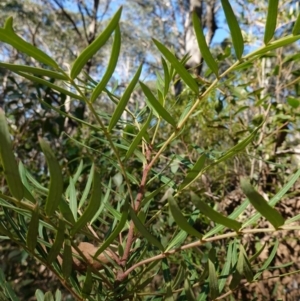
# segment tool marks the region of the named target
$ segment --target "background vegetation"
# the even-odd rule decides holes
[[[0,296],[3,300],[195,300],[235,299],[240,300],[297,300],[300,268],[298,179],[299,175],[299,44],[300,32],[299,3],[295,1],[170,1],[54,1],[2,1],[0,15],[2,26],[0,30],[1,49],[0,142],[1,159],[0,212],[1,253]],[[98,249],[99,261],[92,257]]]

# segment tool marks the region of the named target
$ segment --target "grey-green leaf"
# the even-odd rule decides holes
[[[29,56],[49,66],[51,66],[57,69],[59,68],[56,62],[50,57],[42,51],[29,43],[25,41],[21,38],[14,32],[13,25],[13,19],[14,18],[10,17],[6,20],[4,27],[5,28],[0,28],[0,41],[2,41],[12,46],[16,49],[27,54]]]
[[[169,196],[168,199],[170,210],[171,213],[177,225],[183,230],[189,234],[193,236],[195,236],[201,240],[202,239],[202,235],[194,228],[191,226],[183,215],[175,200],[173,196]]]
[[[59,204],[61,200],[63,191],[63,179],[62,175],[61,168],[53,152],[48,144],[43,139],[39,137],[39,142],[46,159],[49,170],[50,175],[50,179],[49,190],[46,202],[45,209],[46,214],[49,216],[53,215]]]
[[[121,46],[121,35],[119,26],[117,24],[117,26],[115,30],[114,40],[111,52],[111,54],[107,69],[102,79],[99,83],[95,88],[91,96],[91,102],[94,102],[106,86],[112,75],[115,70],[117,64]]]
[[[130,146],[129,147],[127,152],[125,156],[126,159],[130,157],[135,150],[145,134],[146,134],[148,128],[151,120],[152,120],[152,113],[151,111],[145,123],[142,127],[138,134],[136,136],[133,140]]]
[[[65,279],[67,279],[70,275],[72,271],[72,266],[73,262],[72,255],[71,242],[70,240],[66,240],[64,244],[63,258],[62,263],[62,272]]]
[[[213,300],[218,297],[219,293],[218,282],[217,276],[214,264],[209,258],[208,260],[208,264],[209,278],[209,282],[210,296],[212,300]]]
[[[114,127],[116,125],[125,109],[128,102],[135,86],[140,76],[142,69],[142,65],[140,65],[135,75],[126,89],[115,109],[115,110],[112,116],[108,127],[108,131],[111,131]]]
[[[142,235],[142,237],[146,239],[150,244],[151,245],[153,245],[160,249],[163,253],[164,249],[164,248],[160,242],[150,233],[142,223],[135,213],[131,206],[129,208],[130,214],[135,226],[137,229]]]
[[[185,68],[169,50],[162,44],[158,41],[154,39],[153,40],[156,46],[159,50],[171,64],[175,69],[185,83],[197,94],[199,93],[199,88],[197,83],[193,77],[191,75]]]
[[[191,184],[201,175],[201,171],[203,170],[206,159],[206,155],[204,154],[202,154],[198,159],[191,170],[188,173],[183,181],[180,185],[179,187],[179,191],[183,190],[183,189],[188,187]]]
[[[240,60],[243,54],[244,48],[244,42],[241,30],[235,15],[230,4],[228,0],[221,0],[225,15],[229,28],[231,35],[233,44],[237,58]]]
[[[263,216],[277,229],[284,224],[284,219],[280,213],[275,209],[269,205],[269,203],[253,188],[248,180],[242,177],[241,182],[241,187],[243,191],[248,198],[250,202],[257,211]]]
[[[83,213],[73,226],[71,230],[71,234],[72,236],[81,229],[86,226],[89,221],[90,223],[90,221],[98,210],[100,206],[101,196],[102,192],[101,185],[101,181],[100,174],[94,169],[93,185],[91,197],[85,210]]]
[[[65,224],[64,220],[60,219],[59,218],[59,223],[54,242],[48,254],[47,258],[47,262],[50,264],[55,260],[60,253],[63,245],[65,232]]]
[[[11,139],[4,112],[0,107],[0,142],[1,140],[0,147],[0,157],[2,165],[4,170],[4,174],[9,188],[11,195],[20,201],[24,195],[23,183],[22,183],[20,175],[18,171],[18,166],[13,152]]]
[[[26,238],[27,247],[28,247],[30,251],[34,252],[35,247],[36,247],[38,235],[39,221],[39,209],[38,202],[35,206],[33,211],[32,212],[31,218]]]
[[[105,44],[117,26],[119,22],[121,16],[122,10],[122,6],[115,14],[107,26],[104,30],[88,47],[84,49],[74,62],[72,68],[70,72],[70,77],[74,80],[81,71],[84,66],[93,55]]]
[[[273,38],[276,27],[278,11],[278,4],[279,0],[269,0],[268,3],[268,10],[266,23],[264,37],[264,43],[267,44],[268,44],[271,39]]]
[[[208,66],[215,74],[218,78],[218,65],[214,59],[209,49],[204,35],[202,26],[197,14],[194,10],[193,15],[193,24],[199,48],[202,56],[204,60]]]
[[[176,123],[172,116],[168,113],[168,112],[160,103],[156,98],[151,91],[146,85],[141,82],[140,81],[140,85],[147,99],[146,100],[147,104],[148,102],[149,107],[156,111],[159,116],[160,116],[166,121],[174,127],[176,127]]]
[[[199,209],[201,213],[205,215],[210,219],[216,223],[219,224],[223,225],[238,232],[241,227],[241,223],[237,221],[224,216],[220,213],[216,211],[203,201],[196,195],[193,193],[191,198],[194,205]]]

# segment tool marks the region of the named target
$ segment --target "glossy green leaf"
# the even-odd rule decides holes
[[[272,250],[267,259],[257,273],[255,274],[254,279],[255,280],[257,280],[266,269],[267,271],[267,269],[272,262],[277,252],[278,246],[279,248],[279,242],[277,238],[276,240]]]
[[[193,21],[193,25],[197,40],[200,51],[202,56],[204,60],[208,66],[215,74],[218,78],[218,65],[214,59],[207,45],[205,36],[204,35],[202,26],[197,14],[195,10],[192,17]]]
[[[5,28],[0,28],[0,41],[4,42],[11,45],[12,46],[16,49],[24,53],[40,62],[41,62],[49,66],[51,66],[57,69],[59,68],[56,62],[50,57],[42,51],[32,45],[21,38],[14,32],[13,25],[13,19],[14,18],[10,17],[6,20],[4,27]]]
[[[140,81],[140,85],[146,97],[146,102],[150,108],[152,108],[157,114],[174,127],[176,127],[176,123],[172,116],[168,113],[168,112],[160,103],[156,98],[151,91],[146,85],[141,82]]]
[[[102,190],[100,183],[101,183],[101,178],[99,173],[94,169],[93,185],[92,192],[90,199],[86,208],[83,213],[73,226],[71,230],[71,234],[72,236],[76,233],[81,229],[86,226],[88,222],[92,219],[97,212],[100,206]]]
[[[252,187],[248,179],[243,178],[242,180],[241,178],[241,187],[243,191],[248,198],[250,202],[257,211],[263,216],[277,229],[284,224],[284,219],[280,213],[277,210],[270,206],[270,204]]]
[[[45,207],[45,211],[48,216],[52,216],[57,208],[59,204],[62,197],[63,189],[63,179],[62,175],[61,168],[53,152],[48,144],[43,139],[39,137],[39,143],[44,154],[46,159],[49,170],[50,175],[50,179],[49,190],[47,198]]]
[[[107,69],[102,79],[99,83],[95,88],[91,96],[91,102],[94,102],[104,89],[106,86],[112,75],[115,70],[118,61],[121,45],[121,35],[119,26],[117,25],[116,29],[115,30],[114,40],[111,52],[111,54]]]
[[[61,219],[59,219],[59,221],[58,230],[57,228],[55,239],[51,248],[48,254],[47,259],[47,261],[50,265],[55,260],[60,253],[63,246],[64,239],[65,233],[65,222]]]
[[[24,72],[31,73],[36,75],[40,75],[55,79],[62,80],[68,80],[68,77],[64,74],[53,71],[46,69],[39,68],[23,65],[12,64],[4,63],[0,62],[0,67],[16,72],[21,71],[19,72]]]
[[[171,64],[175,69],[185,83],[197,94],[199,93],[199,88],[197,83],[195,80],[182,64],[178,61],[176,57],[162,44],[158,41],[154,39],[153,40],[156,46],[159,50]]]
[[[52,83],[47,80],[35,76],[19,71],[14,71],[14,72],[23,77],[26,78],[31,81],[34,82],[44,85],[53,89],[61,93],[69,96],[72,98],[74,98],[82,101],[85,99],[80,95],[78,95],[67,90],[59,86]]]
[[[193,193],[191,199],[193,203],[200,211],[200,212],[206,216],[215,223],[224,225],[224,226],[234,230],[238,232],[241,227],[241,223],[237,221],[224,216],[220,213],[216,211],[212,208],[206,203]]]
[[[0,160],[3,167],[4,173],[5,178],[11,194],[15,198],[20,201],[24,195],[23,183],[22,183],[20,175],[18,171],[18,166],[14,154],[12,147],[12,144],[8,127],[4,111],[0,107],[0,142],[1,140],[0,147]]]
[[[164,248],[160,242],[152,235],[142,223],[135,213],[131,206],[129,208],[131,218],[136,228],[142,235],[142,237],[146,239],[150,244],[151,245],[153,245],[160,249],[163,253],[164,252]]]
[[[66,240],[64,244],[63,256],[62,265],[62,272],[65,279],[67,279],[70,275],[72,271],[72,267],[73,261],[72,255],[71,242],[70,240]]]
[[[208,260],[208,264],[209,278],[209,282],[210,296],[212,300],[218,297],[219,295],[218,279],[217,276],[214,264],[209,258]]]
[[[278,8],[278,4],[279,0],[269,0],[268,3],[268,8],[266,24],[265,28],[264,39],[264,43],[267,44],[268,44],[271,39],[273,38],[276,27],[277,22]]]
[[[102,253],[110,245],[123,229],[127,221],[128,216],[129,204],[127,200],[125,200],[125,202],[121,211],[122,214],[119,222],[113,231],[109,236],[103,243],[99,249],[97,251],[94,256],[95,257],[96,257]]]
[[[104,30],[88,47],[84,49],[74,62],[72,68],[70,72],[70,78],[75,79],[80,72],[88,61],[107,41],[111,35],[112,33],[118,25],[121,16],[122,10],[122,6],[115,14],[107,26]]]
[[[292,30],[292,34],[295,35],[299,35],[300,33],[300,13],[299,13],[295,23]]]
[[[138,146],[143,137],[146,133],[149,127],[149,125],[152,119],[152,112],[150,112],[148,117],[146,121],[139,132],[134,139],[129,147],[127,152],[125,156],[125,159],[128,159],[136,149]]]
[[[33,211],[32,212],[31,219],[29,225],[27,234],[26,239],[26,244],[30,251],[34,252],[37,243],[39,224],[39,208],[38,204],[36,204]]]
[[[241,30],[235,15],[230,4],[229,0],[221,0],[227,22],[231,35],[233,44],[237,58],[238,58],[239,61],[242,57],[244,49],[244,42]]]
[[[168,200],[170,211],[177,225],[184,231],[193,236],[195,236],[199,239],[201,240],[202,239],[202,235],[194,228],[191,226],[183,215],[175,200],[173,196],[169,196],[168,199]]]
[[[251,265],[247,257],[244,247],[240,244],[239,246],[240,250],[239,256],[236,269],[240,275],[244,275],[248,282],[251,282],[253,279],[253,274],[252,270]]]
[[[141,73],[142,69],[142,65],[141,64],[137,71],[130,83],[126,89],[119,102],[112,116],[108,127],[108,131],[111,131],[114,127],[116,125],[125,109],[128,102],[132,93],[134,88],[136,85]]]
[[[179,191],[184,190],[182,189],[186,188],[196,180],[197,180],[200,175],[201,175],[201,171],[203,170],[206,159],[206,155],[204,154],[202,154],[198,159],[191,170],[188,173],[183,181],[180,185],[179,187]]]

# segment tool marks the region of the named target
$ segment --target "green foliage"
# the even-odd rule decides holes
[[[115,71],[120,54],[121,44],[120,21],[122,9],[119,9],[99,36],[77,56],[69,73],[60,68],[58,63],[41,50],[27,43],[13,32],[11,17],[0,31],[0,40],[42,63],[42,68],[2,63],[2,67],[15,73],[17,79],[21,76],[46,90],[59,92],[61,98],[69,97],[72,102],[82,101],[89,110],[90,118],[79,117],[39,97],[38,101],[50,111],[54,110],[62,118],[78,123],[78,135],[69,135],[70,142],[66,147],[74,147],[75,159],[57,151],[57,145],[40,137],[38,140],[49,171],[49,180],[41,166],[33,169],[24,162],[17,167],[14,151],[20,147],[19,143],[12,145],[10,128],[4,112],[0,109],[0,152],[5,184],[0,193],[1,216],[0,235],[16,243],[49,269],[76,300],[191,300],[222,299],[246,283],[260,282],[262,273],[269,268],[279,246],[277,239],[267,259],[260,267],[255,261],[266,246],[259,248],[251,258],[243,241],[247,234],[268,233],[299,229],[298,225],[290,225],[300,217],[285,218],[275,208],[299,177],[300,171],[290,171],[290,179],[284,178],[285,185],[276,188],[269,203],[247,180],[241,180],[241,188],[247,198],[228,215],[221,211],[217,203],[206,196],[205,179],[213,175],[216,181],[210,185],[220,196],[230,181],[221,182],[223,175],[234,176],[227,166],[234,165],[240,175],[250,173],[258,149],[270,154],[267,159],[275,166],[283,166],[273,159],[282,144],[276,139],[274,152],[267,147],[275,141],[261,143],[271,138],[276,124],[278,135],[288,129],[284,121],[293,119],[292,111],[295,107],[295,101],[289,101],[290,109],[288,115],[264,93],[243,76],[244,68],[251,73],[265,58],[274,57],[274,50],[292,44],[300,39],[299,35],[274,38],[278,10],[269,5],[264,41],[265,46],[244,55],[244,41],[238,21],[229,2],[221,0],[229,27],[237,60],[225,53],[217,59],[206,43],[198,17],[194,14],[194,27],[199,47],[209,68],[207,81],[192,75],[184,66],[185,58],[181,60],[157,39],[154,43],[161,54],[163,75],[158,72],[156,86],[139,82],[142,72],[142,64],[125,89],[117,93],[107,86]],[[97,82],[84,72],[85,66],[114,34],[114,39],[109,63],[101,79]],[[19,300],[0,269],[1,294],[11,300]],[[60,290],[54,295],[36,290],[36,300],[62,300]],[[186,85],[178,99],[171,93],[170,86],[179,78]],[[250,108],[250,100],[262,113],[258,115],[249,110],[251,118],[247,119],[243,113]],[[132,106],[135,93],[144,98],[142,107]],[[96,101],[104,95],[111,105],[103,108]],[[154,291],[150,285],[156,275],[160,280],[160,286]],[[269,222],[275,227],[259,227],[258,219]],[[247,218],[243,219],[248,205],[253,205],[253,210]],[[276,106],[277,114],[270,114],[272,105]],[[298,33],[298,18],[292,33]],[[199,135],[200,130],[211,137]],[[217,79],[210,78],[211,70]],[[298,82],[291,80],[286,86]]]

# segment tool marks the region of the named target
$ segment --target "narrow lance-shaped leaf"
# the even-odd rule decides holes
[[[101,179],[99,173],[94,169],[93,185],[91,197],[88,203],[88,205],[83,213],[72,228],[71,230],[71,234],[72,236],[81,229],[87,225],[87,224],[93,217],[98,210],[100,206],[101,196],[102,192],[101,185]]]
[[[266,23],[264,37],[264,43],[267,44],[268,44],[271,39],[273,38],[276,27],[278,11],[278,4],[279,0],[269,0],[268,6],[268,10]]]
[[[202,154],[198,159],[191,170],[188,173],[183,181],[179,187],[179,191],[184,190],[182,189],[186,188],[199,177],[202,170],[203,170],[206,158],[206,154]]]
[[[213,300],[219,296],[219,292],[218,281],[216,272],[214,264],[209,258],[208,261],[208,266],[209,278],[209,282],[210,296],[212,300]]]
[[[171,213],[177,225],[183,230],[189,234],[195,236],[200,239],[202,239],[202,235],[195,229],[191,226],[183,215],[175,200],[173,196],[169,196],[168,199],[170,210]]]
[[[116,29],[115,30],[114,40],[111,52],[111,54],[107,69],[102,79],[99,83],[95,88],[91,96],[91,102],[94,102],[106,86],[112,75],[115,70],[117,64],[121,46],[121,35],[119,26],[117,25]]]
[[[51,88],[52,89],[67,95],[73,98],[84,101],[83,100],[85,99],[82,96],[71,92],[70,91],[63,88],[50,82],[49,81],[32,75],[19,71],[13,71],[16,73],[21,76],[30,80],[30,81],[39,83]]]
[[[125,109],[126,106],[129,100],[135,86],[140,76],[142,69],[142,65],[140,65],[135,75],[126,89],[119,102],[112,116],[108,127],[108,131],[111,131],[114,127],[116,125]]]
[[[279,242],[277,238],[276,240],[272,250],[267,259],[262,266],[259,271],[255,274],[254,279],[255,280],[257,280],[266,269],[267,271],[267,269],[272,262],[277,252],[278,246],[279,248]]]
[[[276,229],[283,225],[284,223],[284,219],[280,213],[275,209],[269,205],[269,203],[253,188],[248,180],[242,177],[241,182],[241,187],[243,191],[248,198],[250,202],[256,210],[270,222]]]
[[[49,66],[51,66],[57,69],[59,68],[56,62],[50,57],[42,51],[29,43],[25,41],[21,38],[14,32],[13,25],[13,19],[14,18],[10,17],[6,20],[4,27],[5,28],[0,28],[0,41],[2,41],[12,46],[16,49],[24,53],[40,62],[41,62]]]
[[[295,35],[296,35],[300,34],[300,13],[299,13],[295,23],[292,30],[292,34]]]
[[[12,144],[4,112],[0,107],[0,155],[1,161],[4,171],[4,175],[8,185],[11,195],[18,200],[22,200],[24,193],[23,184],[21,180],[20,175],[18,171],[18,166],[13,153]]]
[[[146,133],[149,126],[150,122],[152,118],[152,113],[151,111],[145,123],[142,127],[140,131],[136,136],[129,147],[125,157],[126,159],[130,157],[135,150],[145,134]]]
[[[47,258],[47,262],[50,264],[55,260],[60,253],[63,245],[65,232],[65,224],[64,220],[60,219],[59,218],[59,223],[55,238],[54,242],[48,254]]]
[[[64,244],[63,258],[62,263],[62,272],[65,279],[67,279],[70,275],[72,271],[72,267],[73,263],[72,254],[71,242],[70,240],[66,240]]]
[[[240,60],[242,56],[244,49],[244,43],[242,33],[239,25],[235,15],[230,4],[228,0],[221,0],[225,15],[230,31],[232,39],[233,44],[237,58]]]
[[[160,249],[163,253],[164,249],[164,248],[160,242],[149,232],[139,219],[132,208],[131,209],[131,205],[129,208],[130,214],[135,226],[140,233],[141,233],[143,238],[144,238],[151,244],[149,245],[153,245]]]
[[[248,282],[251,282],[253,279],[253,274],[252,270],[251,265],[247,257],[244,247],[240,244],[239,249],[240,247],[239,259],[238,257],[237,267],[236,267],[239,274],[245,276]]]
[[[68,80],[68,77],[64,74],[53,71],[46,69],[39,68],[30,66],[22,65],[11,64],[5,63],[0,62],[0,67],[2,67],[15,72],[24,72],[31,73],[36,75],[40,75],[60,80]]]
[[[93,278],[91,268],[89,265],[87,268],[87,272],[85,278],[82,290],[83,297],[85,297],[87,298],[90,294],[92,290],[93,284]]]
[[[95,258],[103,252],[110,245],[123,229],[127,220],[128,216],[129,204],[127,200],[125,200],[125,202],[121,211],[122,213],[121,218],[118,224],[113,231],[109,236],[103,243],[99,249],[97,251],[94,256]]]
[[[153,108],[157,113],[160,116],[170,124],[174,127],[176,127],[176,123],[172,116],[168,113],[168,112],[160,103],[156,98],[151,91],[146,85],[141,82],[140,81],[140,85],[147,99],[146,100],[147,104],[148,102],[149,107]]]
[[[237,231],[241,228],[241,223],[229,218],[224,216],[220,213],[216,211],[203,201],[196,195],[193,193],[191,198],[193,203],[200,211],[203,214],[216,223],[224,225],[224,226],[234,230]]]
[[[197,94],[198,94],[199,90],[198,84],[188,71],[185,68],[177,59],[174,54],[173,54],[162,44],[158,41],[154,39],[153,40],[156,46],[159,50],[171,64],[175,69],[185,83]]]
[[[32,213],[26,238],[27,248],[28,246],[29,250],[33,252],[36,246],[37,242],[39,225],[39,208],[38,204],[36,204]]]
[[[74,80],[81,71],[84,66],[93,55],[105,44],[117,26],[119,22],[121,16],[122,10],[122,6],[115,14],[107,26],[104,30],[88,47],[84,49],[74,62],[72,68],[70,72],[70,77]]]
[[[195,297],[191,284],[187,275],[186,276],[184,282],[184,290],[186,298],[187,301],[196,301],[197,299]]]
[[[202,26],[197,14],[194,10],[193,15],[193,24],[199,48],[202,56],[204,60],[208,66],[215,74],[218,78],[218,65],[214,59],[207,45]]]
[[[43,139],[39,137],[39,142],[46,159],[48,165],[50,176],[50,181],[49,190],[46,202],[45,209],[46,214],[49,216],[53,215],[59,204],[61,200],[63,191],[63,179],[62,175],[61,168],[55,156],[50,147]]]

